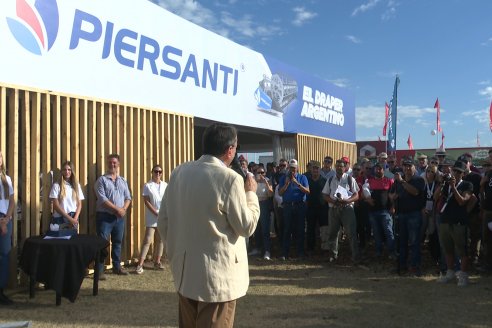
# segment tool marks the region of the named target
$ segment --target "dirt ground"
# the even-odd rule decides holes
[[[492,327],[492,276],[472,274],[470,286],[461,289],[454,284],[441,285],[435,282],[437,277],[433,266],[427,267],[422,278],[391,273],[395,266],[389,260],[379,261],[370,258],[363,266],[351,266],[346,252],[337,263],[329,263],[323,256],[317,256],[301,261],[281,261],[275,258],[271,261],[250,257],[250,288],[247,295],[238,301],[235,327],[462,327]],[[53,291],[38,290],[35,299],[29,299],[27,291],[20,291],[12,295],[15,305],[8,307],[0,307],[0,323],[29,320],[34,327],[177,327],[177,297],[173,287],[168,265],[162,272],[149,268],[141,275],[116,276],[108,273],[107,280],[100,283],[99,296],[92,297],[92,277],[85,278],[76,303],[63,299],[61,306],[55,307],[55,295]]]

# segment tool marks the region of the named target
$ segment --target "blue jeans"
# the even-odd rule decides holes
[[[259,201],[260,209],[260,217],[259,219],[260,223],[255,231],[255,235],[256,247],[260,249],[259,245],[263,245],[264,251],[272,252],[271,251],[270,228],[270,200]]]
[[[411,253],[410,262],[411,267],[420,268],[421,262],[420,238],[421,234],[420,233],[422,222],[422,215],[420,211],[415,211],[411,212],[398,214],[400,238],[400,264],[402,268],[407,268],[408,251],[410,250]]]
[[[304,256],[305,225],[306,208],[306,204],[303,202],[293,204],[292,202],[284,202],[283,205],[283,212],[284,216],[283,221],[283,236],[282,255],[287,258],[289,254],[290,247],[291,233],[293,232],[296,239],[297,247],[297,256]]]
[[[114,215],[108,213],[102,212],[96,212],[96,231],[97,235],[109,241],[111,236],[112,249],[111,253],[113,265],[113,268],[118,269],[120,268],[121,258],[121,250],[125,227],[125,222],[124,218],[118,218]],[[103,263],[100,263],[100,272],[103,272]]]
[[[372,226],[375,242],[376,249],[376,253],[378,256],[382,255],[383,245],[383,235],[386,242],[387,249],[390,254],[394,253],[395,244],[393,232],[393,222],[392,218],[390,214],[387,210],[382,210],[378,211],[374,211],[369,213],[369,218]]]
[[[9,270],[9,258],[12,242],[12,219],[7,225],[7,235],[0,235],[0,289],[6,288],[8,282]],[[0,215],[0,217],[4,217],[4,215]]]

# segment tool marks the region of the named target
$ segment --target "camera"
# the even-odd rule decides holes
[[[449,173],[445,174],[442,177],[442,179],[444,183],[448,183],[452,178],[452,175]]]

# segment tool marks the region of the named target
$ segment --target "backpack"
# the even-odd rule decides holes
[[[348,175],[348,179],[349,191],[353,193],[352,186],[353,181],[353,177],[350,175]],[[334,176],[333,176],[331,177],[330,177],[328,181],[328,185],[331,187],[331,183]]]

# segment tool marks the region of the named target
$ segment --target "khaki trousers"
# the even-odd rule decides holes
[[[226,302],[212,303],[203,302],[190,299],[183,296],[178,293],[179,299],[179,327],[184,328],[193,328],[197,327],[202,328],[210,327],[213,328],[232,328],[234,323],[235,310],[236,306],[236,300]]]

